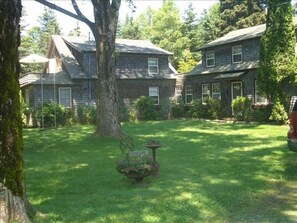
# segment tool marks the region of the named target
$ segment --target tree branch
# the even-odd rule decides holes
[[[50,8],[60,12],[73,18],[77,20],[81,21],[85,23],[92,29],[92,26],[95,24],[89,20],[84,16],[83,16],[78,7],[75,1],[72,0],[72,5],[74,1],[76,6],[75,6],[73,5],[74,8],[77,14],[75,14],[60,7],[54,4],[49,2],[46,0],[35,0],[35,1],[44,5]],[[76,7],[78,8],[76,9],[75,7]],[[78,9],[78,12],[77,10]],[[78,13],[79,12],[81,13]]]
[[[80,21],[84,21],[91,29],[91,25],[92,27],[94,23],[92,22],[83,15],[76,2],[76,0],[71,0],[72,4],[72,5],[78,16],[83,20]]]

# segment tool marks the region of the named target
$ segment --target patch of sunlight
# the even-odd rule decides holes
[[[146,222],[159,222],[162,220],[157,216],[155,216],[151,214],[147,214],[143,217],[143,221]]]
[[[34,205],[39,205],[43,203],[52,199],[51,197],[45,197],[41,198],[35,199],[30,199],[30,203],[32,203]]]
[[[85,163],[82,163],[78,164],[71,168],[72,169],[80,169],[88,166],[89,165]]]
[[[176,200],[188,200],[193,198],[193,197],[192,193],[186,192],[182,192],[180,195],[175,197]]]
[[[109,155],[108,158],[113,159],[117,158],[116,157],[112,155]]]
[[[232,180],[221,179],[217,178],[215,179],[209,176],[205,177],[204,176],[204,180],[207,180],[209,184],[224,184],[222,183],[226,184],[235,185],[239,185],[241,184],[240,181],[232,179]]]
[[[288,216],[293,219],[296,219],[297,217],[297,213],[296,209],[294,210],[283,211],[283,213],[287,216]]]

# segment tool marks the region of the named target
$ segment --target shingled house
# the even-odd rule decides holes
[[[23,75],[20,79],[20,84],[26,101],[29,106],[34,107],[40,106],[41,102],[51,101],[55,101],[68,108],[71,108],[81,104],[94,104],[97,75],[96,64],[96,49],[95,42],[82,37],[65,37],[54,35],[51,40],[47,55],[50,60],[44,65],[43,74],[36,74],[30,73]],[[175,95],[176,72],[169,62],[169,57],[173,54],[162,49],[145,40],[116,40],[116,51],[117,55],[116,64],[116,75],[121,106],[129,103],[141,96],[152,96],[158,105],[163,98],[169,98]]]
[[[267,100],[259,94],[257,87],[257,70],[259,63],[260,37],[264,33],[266,26],[265,24],[256,26],[232,31],[224,36],[202,46],[198,49],[202,54],[202,59],[193,70],[188,73],[184,79],[184,91],[183,91],[185,103],[188,104],[194,99],[204,99],[210,97],[221,100],[223,105],[225,106],[226,115],[231,116],[231,101],[238,96],[250,97],[254,100],[254,104],[266,104]],[[297,91],[296,87],[290,86],[290,88],[287,83],[283,86],[284,92],[288,95],[296,95]],[[295,28],[297,23],[295,19]]]

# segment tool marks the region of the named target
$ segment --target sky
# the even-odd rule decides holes
[[[43,13],[44,9],[43,5],[33,0],[23,0],[22,2],[23,8],[27,15],[22,17],[23,24],[27,25],[27,29],[33,26],[39,26],[38,17]],[[120,20],[124,20],[124,19],[127,14],[132,15],[136,17],[143,12],[150,6],[154,9],[157,9],[162,6],[162,0],[135,0],[133,1],[136,8],[136,12],[132,14],[132,10],[128,7],[128,3],[123,0],[121,5],[120,12]],[[175,4],[180,10],[181,15],[191,2],[196,10],[198,16],[202,13],[204,9],[208,9],[219,0],[175,0]],[[67,35],[71,30],[77,26],[77,22],[76,20],[59,12],[55,11],[59,24],[62,29],[62,34]],[[78,3],[84,15],[93,22],[92,14],[92,5],[90,1],[82,0],[77,0]],[[51,2],[61,7],[70,11],[75,12],[72,8],[70,0],[51,0]],[[78,24],[82,32],[82,35],[87,36],[90,31],[88,27],[83,22],[78,22]]]

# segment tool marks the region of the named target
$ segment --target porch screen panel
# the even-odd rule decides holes
[[[71,103],[71,88],[69,87],[62,87],[64,88],[59,88],[59,105],[60,103],[63,107],[67,108],[71,108],[72,104]]]

